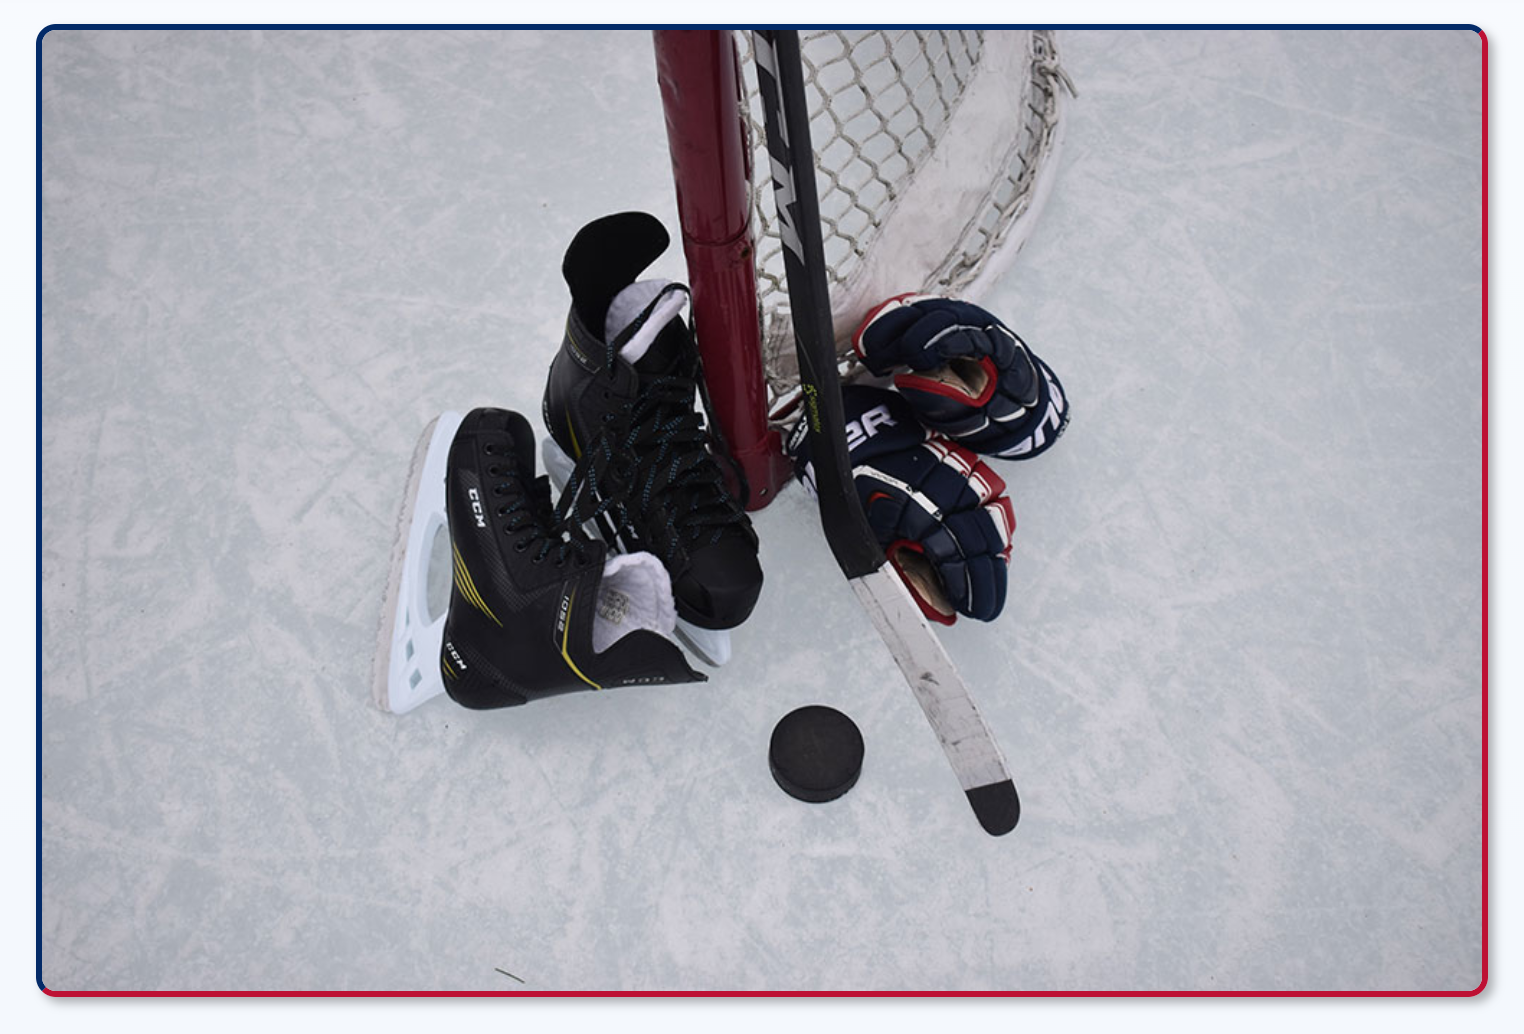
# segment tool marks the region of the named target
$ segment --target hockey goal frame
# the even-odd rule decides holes
[[[792,330],[788,315],[777,310],[776,276],[763,268],[777,263],[778,232],[763,236],[760,196],[753,179],[770,179],[753,161],[767,161],[759,152],[737,30],[654,30],[652,36],[693,307],[694,326],[717,431],[744,477],[747,509],[765,508],[792,475],[773,410],[779,401],[778,359],[793,355]],[[920,153],[928,165],[940,165],[934,183],[903,181],[925,201],[945,188],[975,195],[985,176],[988,204],[1005,176],[996,224],[982,227],[967,207],[948,219],[919,210],[853,257],[871,268],[856,283],[835,282],[838,356],[861,311],[892,294],[916,290],[974,298],[1003,271],[1023,243],[1052,185],[1061,133],[1059,85],[1073,89],[1058,64],[1052,32],[1031,32],[1025,70],[1009,56],[1010,47],[987,47],[988,33],[977,33],[982,55],[996,69],[978,90],[960,94],[946,115],[949,132]],[[841,186],[816,153],[816,163],[828,177],[823,193]],[[1014,132],[982,132],[991,121],[1013,123]],[[975,232],[981,237],[976,254],[964,249]],[[923,233],[919,225],[950,224]],[[889,208],[911,209],[891,197]],[[887,55],[898,74],[897,55]]]

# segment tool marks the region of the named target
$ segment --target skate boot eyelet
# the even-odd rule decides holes
[[[509,512],[509,508],[506,504],[497,508],[497,515],[501,517],[503,516],[507,516]]]
[[[489,442],[482,445],[482,451],[484,455],[495,455],[495,446]]]
[[[501,468],[496,465],[488,467],[487,473],[493,477],[501,476]]]
[[[523,553],[527,548],[527,542],[521,541],[515,543],[513,547],[516,552]],[[512,530],[505,527],[504,531],[510,531]]]

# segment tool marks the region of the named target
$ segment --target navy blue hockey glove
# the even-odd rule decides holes
[[[853,336],[854,349],[872,373],[882,376],[899,369],[893,381],[926,426],[979,453],[1024,460],[1045,451],[1063,433],[1069,418],[1068,403],[1052,370],[1028,349],[1022,340],[993,315],[972,303],[909,293],[885,301],[870,312]]]
[[[849,452],[855,486],[877,539],[928,619],[950,625],[959,613],[985,622],[999,615],[1006,599],[1007,571],[1015,519],[1003,480],[969,451],[923,428],[908,403],[892,390],[850,384],[842,389]],[[797,474],[814,496],[814,472],[803,420],[788,441]]]

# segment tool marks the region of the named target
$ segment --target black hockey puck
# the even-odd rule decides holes
[[[800,800],[815,803],[830,801],[843,795],[854,786],[860,774],[864,753],[864,743],[859,729],[848,716],[830,707],[811,705],[794,710],[779,721],[772,734],[769,750],[769,763],[774,779],[785,792]]]

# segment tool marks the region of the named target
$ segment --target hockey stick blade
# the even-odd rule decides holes
[[[845,419],[837,370],[819,210],[798,35],[795,31],[755,30],[753,38],[783,253],[785,279],[793,318],[805,421],[808,429],[823,530],[835,558],[910,685],[937,736],[983,829],[1000,836],[1016,827],[1020,802],[999,750],[956,669],[899,578],[889,566],[864,513],[855,488],[845,432]]]
[[[1016,827],[1020,813],[1019,797],[998,747],[955,666],[900,579],[887,564],[872,573],[848,580],[911,688],[952,767],[981,826],[991,835],[1002,836]]]

